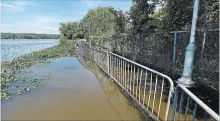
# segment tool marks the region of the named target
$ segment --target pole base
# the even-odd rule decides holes
[[[182,77],[178,79],[177,83],[182,85],[188,88],[195,87],[195,83],[192,79],[192,78],[182,76]]]

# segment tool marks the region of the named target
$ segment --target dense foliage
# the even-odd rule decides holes
[[[123,32],[125,28],[125,18],[122,11],[120,10],[118,11],[111,7],[99,7],[95,9],[90,9],[87,13],[83,18],[83,19],[78,22],[74,21],[74,22],[61,23],[60,26],[60,31],[61,37],[68,38],[66,39],[85,38],[95,40],[99,40],[95,42],[98,43],[102,43],[104,38],[107,38],[113,36],[114,34]]]
[[[86,35],[90,38],[98,39],[101,38],[105,37],[110,36],[114,33],[115,23],[115,18],[116,18],[112,11],[113,11],[113,8],[102,8],[98,7],[98,8],[90,10],[88,12],[84,17],[82,21],[83,26],[83,30],[84,30]]]
[[[153,27],[150,22],[153,19],[149,16],[152,14],[153,14],[155,6],[155,2],[154,2],[150,4],[150,0],[133,0],[133,3],[130,9],[130,18],[132,21],[132,29],[134,33],[145,33],[149,31],[153,31],[151,30],[155,27]]]
[[[84,36],[82,32],[82,30],[80,24],[77,22],[69,22],[65,23],[61,23],[60,26],[60,27],[59,29],[61,34],[60,38],[64,37],[64,38],[68,39],[83,38]]]
[[[164,29],[167,31],[181,30],[182,29],[188,30],[190,29],[193,10],[193,0],[168,0],[164,8],[164,15],[165,13],[164,22]],[[205,27],[209,28],[212,27],[218,27],[219,15],[219,1],[217,0],[200,0],[199,11],[197,28],[201,28]]]
[[[28,33],[1,33],[1,39],[58,39],[59,37],[59,35],[55,34],[42,34]]]
[[[191,0],[132,0],[132,5],[129,11],[123,12],[120,10],[116,10],[112,7],[98,7],[95,9],[90,9],[87,13],[82,20],[78,21],[69,22],[60,24],[60,34],[64,37],[69,39],[82,38],[92,39],[97,40],[96,44],[102,43],[104,38],[107,38],[125,33],[130,34],[147,34],[149,35],[159,31],[163,31],[168,33],[175,30],[189,30],[191,25],[192,14],[193,8],[193,1]],[[217,0],[200,0],[199,14],[198,21],[198,28],[208,28],[213,27],[218,27],[219,15],[218,16],[219,10],[219,4]],[[160,6],[160,9],[156,9],[156,6]]]
[[[120,10],[117,10],[111,7],[98,7],[95,9],[90,9],[82,20],[73,22],[61,23],[60,30],[61,38],[75,39],[78,38],[86,38],[88,42],[92,42],[92,44],[106,47],[106,45],[113,51],[126,57],[160,71],[172,77],[176,81],[181,75],[183,67],[183,60],[176,59],[182,64],[177,70],[175,63],[172,59],[173,55],[173,39],[170,33],[172,31],[178,31],[182,30],[186,31],[190,31],[193,11],[193,0],[131,0],[132,4],[129,10],[124,12]],[[200,0],[198,20],[197,25],[197,29],[202,30],[202,37],[204,30],[209,28],[213,29],[219,28],[219,2],[216,0]],[[197,75],[197,81],[203,82],[200,80],[212,80],[211,86],[217,89],[217,87],[213,80],[206,76]],[[182,43],[186,43],[183,45],[179,44],[185,48],[188,39],[181,39]],[[184,50],[176,54],[184,57]],[[197,41],[202,41],[201,36],[199,39],[197,34]],[[184,38],[179,32],[178,36]],[[212,41],[206,41],[206,43],[210,43]],[[201,43],[196,46],[200,47]],[[215,59],[211,60],[216,63]],[[201,69],[195,67],[196,70]],[[209,63],[207,60],[206,65]],[[216,54],[219,51],[215,51]],[[194,60],[199,60],[200,58],[196,59]],[[205,64],[201,64],[205,67]],[[219,80],[216,77],[215,80]]]

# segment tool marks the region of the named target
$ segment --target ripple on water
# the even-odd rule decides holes
[[[141,113],[135,108],[131,104],[127,99],[120,91],[116,85],[111,81],[109,79],[105,74],[96,72],[95,74],[86,69],[80,64],[76,58],[67,57],[63,58],[56,59],[51,63],[44,66],[38,67],[32,70],[38,77],[45,73],[51,72],[52,74],[51,78],[44,80],[44,84],[35,89],[30,92],[23,95],[14,97],[15,98],[6,102],[2,105],[2,119],[5,120],[71,120],[141,120]]]
[[[2,39],[1,42],[1,61],[10,61],[16,57],[26,54],[36,51],[37,51],[50,47],[54,46],[58,44],[58,40],[56,39],[43,39],[45,40],[39,39]]]

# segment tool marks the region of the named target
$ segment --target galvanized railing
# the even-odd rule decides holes
[[[112,78],[137,102],[151,117],[158,119],[167,120],[170,105],[170,101],[173,89],[173,83],[171,79],[167,76],[161,73],[144,66],[120,56],[115,54],[111,52],[109,52],[110,64],[109,62],[110,68],[109,73]],[[164,108],[163,113],[161,113],[162,106]]]
[[[184,121],[192,120],[206,121],[215,120],[219,121],[220,119],[219,115],[217,114],[205,104],[191,92],[185,87],[181,85],[177,85],[176,90],[175,88],[175,93],[173,106],[172,117],[172,121],[176,120],[179,121],[183,119],[184,119]],[[199,113],[197,117],[196,116],[197,111]],[[197,109],[200,108],[199,110]],[[185,115],[180,115],[183,114]]]
[[[147,113],[152,117],[157,120],[159,119],[164,120],[168,119],[168,115],[170,107],[170,101],[173,89],[173,83],[171,79],[167,76],[161,73],[149,68],[132,61],[127,59],[123,57],[108,51],[104,49],[95,47],[91,48],[89,46],[83,45],[83,52],[84,56],[92,60],[97,63],[97,65],[110,75],[111,78],[123,89],[124,89],[131,98]]]
[[[170,105],[171,98],[173,94],[173,82],[171,78],[161,73],[149,68],[130,60],[116,54],[108,51],[99,47],[93,47],[91,48],[87,45],[83,44],[81,51],[82,51],[83,56],[88,58],[92,60],[118,84],[137,104],[151,117],[156,120],[195,120],[200,120],[200,118],[195,118],[198,104],[204,111],[204,120],[208,120],[212,119],[215,120],[219,120],[219,116],[200,100],[191,92],[186,88],[180,85],[177,86],[175,92],[174,101],[172,105]],[[185,98],[183,97],[187,97],[186,109],[184,113],[182,112],[184,104]],[[190,100],[195,101],[195,106],[192,113],[192,107],[190,107]],[[178,96],[181,91],[180,101],[178,101]],[[191,112],[192,114],[188,113]],[[206,115],[209,114],[209,116]]]

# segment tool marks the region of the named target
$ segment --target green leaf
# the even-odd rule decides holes
[[[18,94],[21,95],[23,92],[23,90],[18,90]]]

